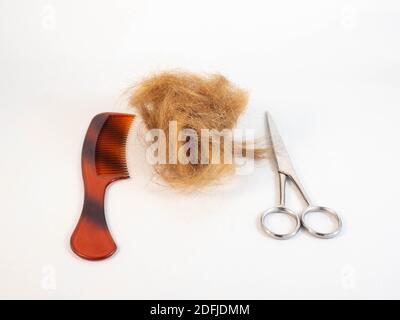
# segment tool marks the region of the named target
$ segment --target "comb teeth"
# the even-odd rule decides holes
[[[134,116],[118,115],[112,115],[107,119],[102,128],[98,138],[95,155],[96,159],[96,170],[98,175],[112,175],[120,177],[129,177],[126,159],[126,144],[130,127]]]

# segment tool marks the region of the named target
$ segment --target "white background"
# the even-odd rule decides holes
[[[1,167],[0,298],[170,298],[246,299],[311,298],[400,298],[399,201],[400,73],[400,5],[398,1],[175,1],[31,1],[0,0],[0,53]],[[130,112],[121,96],[126,87],[149,73],[172,68],[182,68],[197,72],[220,72],[250,93],[249,105],[239,124],[240,128],[254,128],[259,135],[264,134],[263,111],[271,111],[290,152],[302,181],[312,198],[337,210],[344,218],[344,232],[337,239],[325,241],[313,238],[302,232],[291,241],[281,242],[269,238],[262,233],[257,223],[260,212],[274,205],[276,197],[275,178],[268,161],[259,162],[251,174],[235,176],[223,185],[189,195],[155,184],[150,166],[145,161],[143,148],[131,137],[129,163],[132,179],[112,185],[107,198],[107,218],[119,249],[117,255],[107,261],[94,263],[81,260],[69,250],[69,238],[79,216],[83,199],[80,165],[81,146],[89,122],[95,114],[105,111]]]

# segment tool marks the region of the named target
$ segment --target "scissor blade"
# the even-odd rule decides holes
[[[283,173],[290,177],[295,178],[295,172],[292,165],[289,155],[286,149],[282,139],[275,125],[269,112],[266,112],[267,132],[270,138],[271,144],[273,151],[273,156],[276,163],[277,168],[278,172]]]

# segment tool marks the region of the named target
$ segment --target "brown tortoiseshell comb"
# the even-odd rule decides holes
[[[81,257],[90,260],[100,260],[108,258],[115,253],[117,247],[109,231],[106,221],[104,209],[104,202],[106,189],[113,182],[121,179],[125,179],[129,178],[129,174],[126,161],[126,144],[128,133],[135,115],[115,113],[103,113],[94,117],[88,129],[85,139],[82,152],[82,170],[85,192],[84,204],[80,219],[71,237],[71,247],[74,252]]]

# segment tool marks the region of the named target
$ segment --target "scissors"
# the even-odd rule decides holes
[[[312,235],[318,238],[327,239],[333,238],[339,234],[342,228],[342,221],[339,215],[333,210],[329,208],[321,206],[316,206],[312,205],[310,200],[300,182],[294,170],[290,159],[282,140],[270,115],[267,111],[266,113],[267,131],[270,138],[273,154],[273,159],[276,165],[277,172],[279,177],[279,203],[277,206],[265,211],[261,216],[261,224],[265,232],[272,237],[279,240],[284,240],[289,239],[296,235],[300,229],[302,227]],[[289,178],[298,190],[307,206],[300,216],[285,206],[285,191],[286,183]],[[320,232],[314,229],[307,223],[306,219],[307,215],[314,212],[321,212],[329,216],[333,217],[336,222],[336,226],[334,230],[330,232]],[[287,233],[277,233],[272,231],[266,224],[268,216],[274,214],[283,214],[292,218],[295,220],[296,224],[293,230]]]

